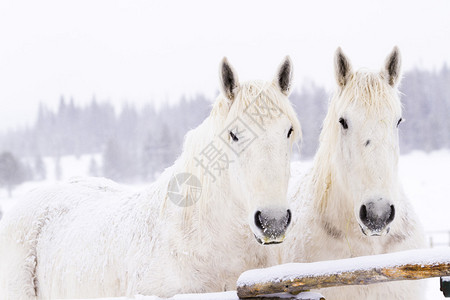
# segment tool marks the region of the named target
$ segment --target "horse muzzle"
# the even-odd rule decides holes
[[[381,198],[367,202],[360,207],[359,217],[360,221],[359,223],[361,230],[365,235],[370,236],[383,236],[388,234],[390,230],[390,223],[394,220],[395,216],[395,207],[385,200]]]
[[[285,238],[285,234],[288,227],[291,221],[292,217],[291,211],[289,209],[282,212],[279,210],[259,210],[255,213],[254,218],[254,223],[257,229],[257,233],[254,233],[255,238],[259,243],[263,245],[278,244],[283,242]]]

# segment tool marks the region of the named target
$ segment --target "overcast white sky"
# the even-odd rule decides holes
[[[402,50],[404,69],[410,69],[416,66],[431,69],[439,67],[450,60],[450,0],[404,1],[353,0],[349,1],[160,1],[67,0],[41,1],[0,0],[0,130],[34,122],[39,101],[56,108],[60,95],[73,98],[80,103],[87,103],[95,94],[97,99],[113,101],[118,106],[125,101],[143,103],[176,102],[181,94],[191,95],[198,92],[214,97],[218,88],[218,65],[221,58],[226,55],[237,70],[241,80],[260,79],[271,79],[278,65],[286,54],[291,55],[295,65],[295,86],[301,86],[306,77],[328,87],[333,87],[333,54],[337,46],[342,46],[356,67],[380,68],[386,56],[395,44]]]

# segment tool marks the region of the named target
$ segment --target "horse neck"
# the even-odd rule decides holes
[[[189,173],[194,175],[200,180],[202,187],[201,195],[197,202],[193,205],[182,209],[175,208],[181,215],[181,226],[186,230],[190,229],[198,234],[200,239],[205,232],[202,228],[206,228],[210,231],[217,231],[226,227],[234,227],[239,225],[231,221],[230,218],[234,221],[239,213],[238,200],[236,196],[232,193],[232,189],[229,180],[229,173],[228,168],[223,169],[220,174],[209,174],[198,162],[202,159],[201,152],[212,142],[218,146],[223,142],[218,139],[216,131],[221,129],[214,117],[210,116],[204,122],[187,135],[185,144],[184,151],[173,167],[173,175],[180,173]]]
[[[341,230],[346,230],[355,219],[353,215],[353,201],[351,193],[348,193],[348,188],[341,182],[337,178],[337,168],[334,164],[328,147],[321,145],[314,159],[314,163],[311,173],[311,192],[313,199],[313,204],[312,208],[322,222],[326,222]]]
[[[179,208],[174,206],[170,203],[172,212],[168,221],[170,227],[174,227],[170,238],[175,245],[173,250],[182,253],[188,253],[191,257],[207,257],[211,255],[211,249],[218,251],[226,249],[229,255],[236,255],[243,252],[249,239],[245,237],[247,227],[242,224],[245,219],[240,212],[239,208],[235,204],[234,196],[230,190],[230,186],[227,182],[228,174],[223,174],[213,183],[208,184],[202,192],[201,199],[191,206],[184,208]],[[220,257],[221,253],[216,253],[217,257]]]

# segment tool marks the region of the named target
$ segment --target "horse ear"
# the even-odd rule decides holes
[[[389,84],[394,87],[395,86],[399,83],[400,79],[401,67],[401,59],[400,52],[397,46],[395,46],[392,51],[388,56],[386,59],[385,64],[385,73]]]
[[[291,60],[289,56],[286,56],[285,58],[278,68],[278,70],[276,74],[275,81],[277,85],[283,94],[288,95],[290,94],[293,74],[293,65]]]
[[[221,90],[224,95],[231,101],[233,101],[235,97],[236,90],[239,86],[238,79],[237,75],[233,67],[231,66],[226,57],[224,57],[220,65],[219,74],[221,86]]]
[[[334,62],[335,66],[335,74],[336,80],[339,86],[342,87],[346,85],[353,73],[352,68],[352,67],[349,60],[343,52],[341,48],[339,47],[338,47],[335,53],[335,58]]]

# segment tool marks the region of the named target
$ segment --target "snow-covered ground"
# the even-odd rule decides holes
[[[400,176],[406,193],[414,205],[417,212],[427,231],[445,230],[450,232],[450,198],[449,194],[450,190],[450,150],[442,150],[427,154],[420,152],[414,152],[408,155],[402,156],[400,160]],[[450,242],[447,238],[447,245]]]
[[[46,171],[47,180],[39,182],[27,182],[15,188],[12,193],[13,196],[10,200],[7,196],[6,190],[0,188],[0,210],[7,210],[14,204],[16,199],[20,197],[30,190],[41,185],[50,184],[56,181],[56,162],[54,158],[44,157],[43,159]],[[82,177],[89,176],[89,170],[91,159],[95,159],[99,163],[101,158],[101,154],[94,154],[90,155],[82,155],[78,158],[74,156],[67,156],[61,157],[59,162],[60,168],[60,176],[61,180],[66,180],[73,177]]]
[[[415,208],[428,234],[428,238],[433,244],[450,245],[450,199],[449,195],[450,187],[450,150],[446,149],[430,153],[416,152],[401,156],[400,161],[400,176],[406,193],[409,197]],[[44,159],[47,170],[48,180],[41,182],[31,182],[25,183],[17,187],[13,192],[13,198],[9,199],[7,197],[6,191],[0,189],[0,209],[7,210],[13,206],[17,198],[21,197],[30,189],[43,184],[50,184],[55,181],[55,168],[53,159]],[[67,157],[62,157],[60,162],[62,173],[62,179],[67,179],[76,176],[88,176],[89,172],[89,164],[93,155],[84,155],[77,159],[73,156]],[[433,279],[429,281],[428,299],[445,299],[439,289],[439,279]],[[99,156],[95,155],[97,161],[99,164]],[[303,164],[307,165],[311,162],[304,162]],[[136,188],[142,187],[140,183]],[[148,299],[146,298],[136,298],[139,299]]]

